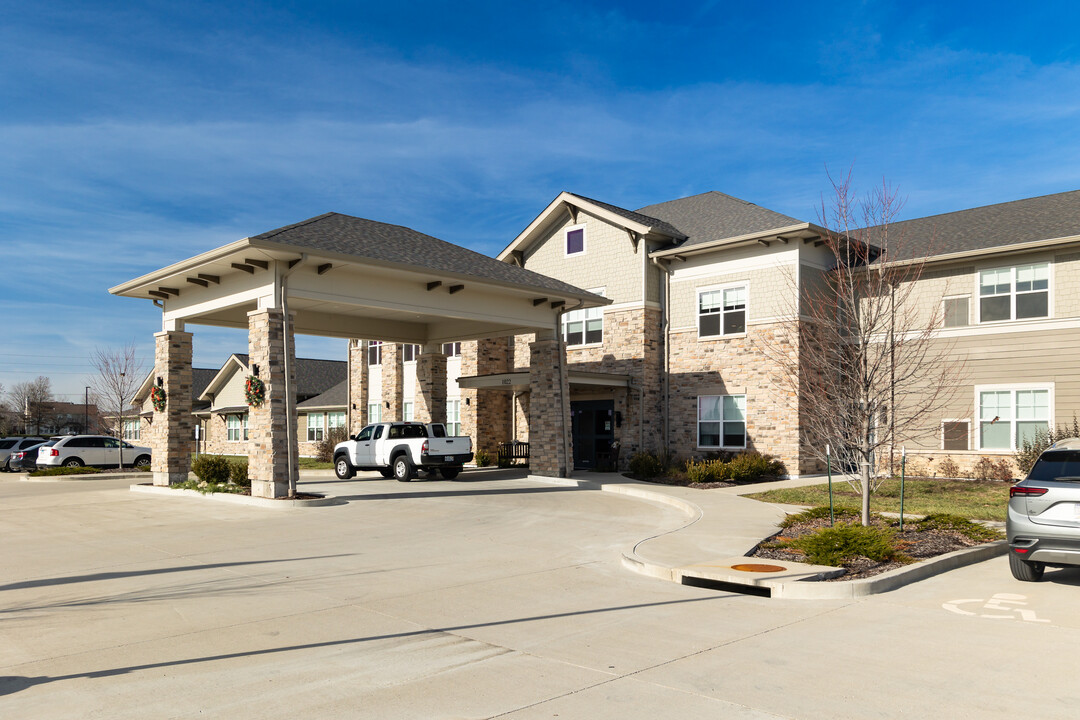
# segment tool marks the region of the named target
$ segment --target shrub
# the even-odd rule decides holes
[[[690,459],[685,466],[685,472],[688,480],[693,484],[720,481],[730,477],[730,463],[726,463],[720,459],[696,461]]]
[[[480,449],[482,450],[477,450],[474,457],[477,467],[486,467],[491,465],[492,461],[491,455],[487,451]]]
[[[202,481],[218,484],[225,483],[229,480],[231,471],[229,461],[224,457],[219,455],[203,454],[193,459],[191,465],[191,472]]]
[[[233,461],[229,463],[229,480],[234,484],[243,487],[250,487],[251,481],[248,472],[248,462],[246,459]]]
[[[1003,537],[1000,531],[980,524],[958,515],[943,513],[932,513],[915,522],[916,529],[920,531],[936,530],[957,533],[964,536],[973,541],[983,542],[1001,539]]]
[[[779,524],[783,528],[787,528],[805,521],[817,519],[826,519],[830,517],[830,511],[828,506],[817,506],[788,516]],[[838,519],[857,520],[861,517],[860,511],[845,507],[834,507],[833,516]]]
[[[629,463],[629,470],[635,476],[648,479],[657,477],[665,471],[664,463],[656,456],[651,453],[645,452],[637,452],[631,459]]]
[[[819,565],[842,566],[862,557],[878,562],[910,562],[910,558],[899,551],[895,544],[895,532],[889,529],[873,526],[868,527],[857,524],[849,524],[844,523],[783,542],[783,545],[802,551],[810,563]]]
[[[758,480],[767,476],[777,476],[785,474],[786,469],[783,463],[771,455],[765,455],[755,452],[746,452],[735,456],[727,465],[729,469],[726,476],[737,482],[746,482]]]
[[[330,429],[324,434],[324,439],[318,442],[316,449],[316,460],[320,462],[329,463],[333,462],[333,456],[334,448],[338,443],[343,442],[348,439],[348,433],[344,427],[340,427]]]
[[[975,479],[980,480],[995,480],[1004,481],[1011,480],[1014,474],[1011,464],[1004,458],[994,461],[986,457],[981,457],[974,467],[973,472]]]
[[[1038,431],[1031,440],[1025,440],[1015,454],[1015,460],[1021,475],[1026,476],[1035,462],[1043,451],[1058,441],[1067,438],[1080,437],[1080,422],[1074,414],[1071,424],[1065,423],[1046,432]]]
[[[177,489],[184,489],[195,490],[203,494],[217,493],[240,494],[244,492],[244,487],[235,484],[211,482],[200,480],[189,480],[175,484],[170,487]]]
[[[957,463],[949,457],[939,463],[938,469],[942,477],[947,478],[954,478],[959,477],[960,469]]]
[[[989,480],[993,472],[994,464],[988,457],[981,457],[975,464],[972,471],[974,478],[978,480]]]

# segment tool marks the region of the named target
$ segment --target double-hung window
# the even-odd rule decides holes
[[[380,365],[382,356],[382,341],[369,341],[367,349],[368,363],[369,366]]]
[[[594,344],[601,344],[603,340],[603,307],[595,307],[568,312],[563,315],[563,326],[564,338],[567,346]],[[588,290],[598,295],[604,295],[604,288]]]
[[[722,396],[698,396],[698,438],[697,443],[699,448],[746,448],[746,395],[724,395]]]
[[[368,414],[367,423],[372,424],[381,422],[381,412],[382,406],[380,402],[368,402]]]
[[[1041,387],[1005,389],[980,387],[976,389],[979,408],[979,449],[1012,451],[1022,447],[1025,441],[1031,442],[1038,433],[1046,433],[1049,429],[1051,408],[1050,387]]]
[[[460,409],[461,403],[460,399],[448,399],[446,406],[446,428],[448,436],[459,436],[461,433],[461,428]]]
[[[137,418],[135,419],[125,419],[123,425],[123,436],[125,440],[134,441],[140,440],[141,420]]]
[[[411,401],[403,401],[402,420],[406,422],[414,421],[414,403]]]
[[[323,413],[309,413],[307,416],[307,441],[322,441],[324,437],[324,417]]]
[[[1049,263],[1037,263],[979,271],[979,322],[990,322],[1049,317]]]
[[[242,440],[248,440],[248,414],[240,415],[233,414],[226,417],[227,435],[227,440],[233,442],[238,442]]]
[[[443,343],[442,350],[443,354],[449,357],[459,357],[461,354],[461,342],[456,342],[452,343]]]
[[[699,337],[713,337],[729,335],[746,333],[746,312],[748,289],[745,284],[723,288],[700,291],[698,295],[699,311]]]
[[[329,431],[340,428],[345,428],[346,422],[344,411],[340,411],[336,412],[327,412],[327,431]]]
[[[415,344],[404,344],[402,348],[403,360],[405,362],[415,362],[420,352],[420,346]]]

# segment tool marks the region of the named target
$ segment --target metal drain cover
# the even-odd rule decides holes
[[[786,570],[787,568],[775,565],[754,563],[743,563],[732,565],[731,569],[739,571],[763,573],[772,572],[781,572]]]

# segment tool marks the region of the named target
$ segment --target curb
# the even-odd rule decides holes
[[[728,566],[703,569],[699,566],[679,567],[651,561],[639,556],[636,549],[650,540],[689,529],[704,517],[704,511],[694,503],[634,484],[604,483],[530,475],[528,479],[546,483],[614,493],[669,505],[685,512],[689,519],[684,525],[640,540],[621,553],[623,566],[642,575],[677,583],[766,596],[773,598],[816,600],[854,599],[887,592],[939,574],[1006,554],[1008,550],[1007,540],[1000,540],[956,551],[893,570],[874,577],[850,581],[820,582],[842,573],[842,569],[785,561],[762,561],[782,566],[788,571],[782,579],[756,573],[740,573],[731,569],[730,564],[754,560],[748,556],[724,559]]]
[[[230,493],[201,493],[195,490],[139,484],[134,484],[128,487],[130,491],[140,493],[172,497],[190,497],[232,504],[273,509],[288,509],[325,506],[341,504],[341,502],[332,497],[327,497],[311,499],[280,499],[262,498]]]
[[[133,473],[103,473],[60,475],[32,477],[27,473],[21,473],[16,475],[13,479],[21,482],[42,483],[48,483],[74,481],[115,480],[129,480],[133,479],[146,478],[149,473],[141,472]]]

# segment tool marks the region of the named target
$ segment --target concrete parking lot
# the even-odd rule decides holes
[[[633,574],[618,562],[624,546],[685,521],[672,507],[611,494],[547,485],[507,473],[466,473],[457,481],[398,483],[374,477],[304,481],[301,490],[331,493],[344,499],[337,507],[272,510],[131,493],[126,480],[47,483],[0,481],[0,718],[660,718],[1075,717],[1080,698],[1074,682],[1080,638],[1080,571],[1051,571],[1040,585],[1017,583],[1001,557],[860,601],[784,601],[682,586]]]

